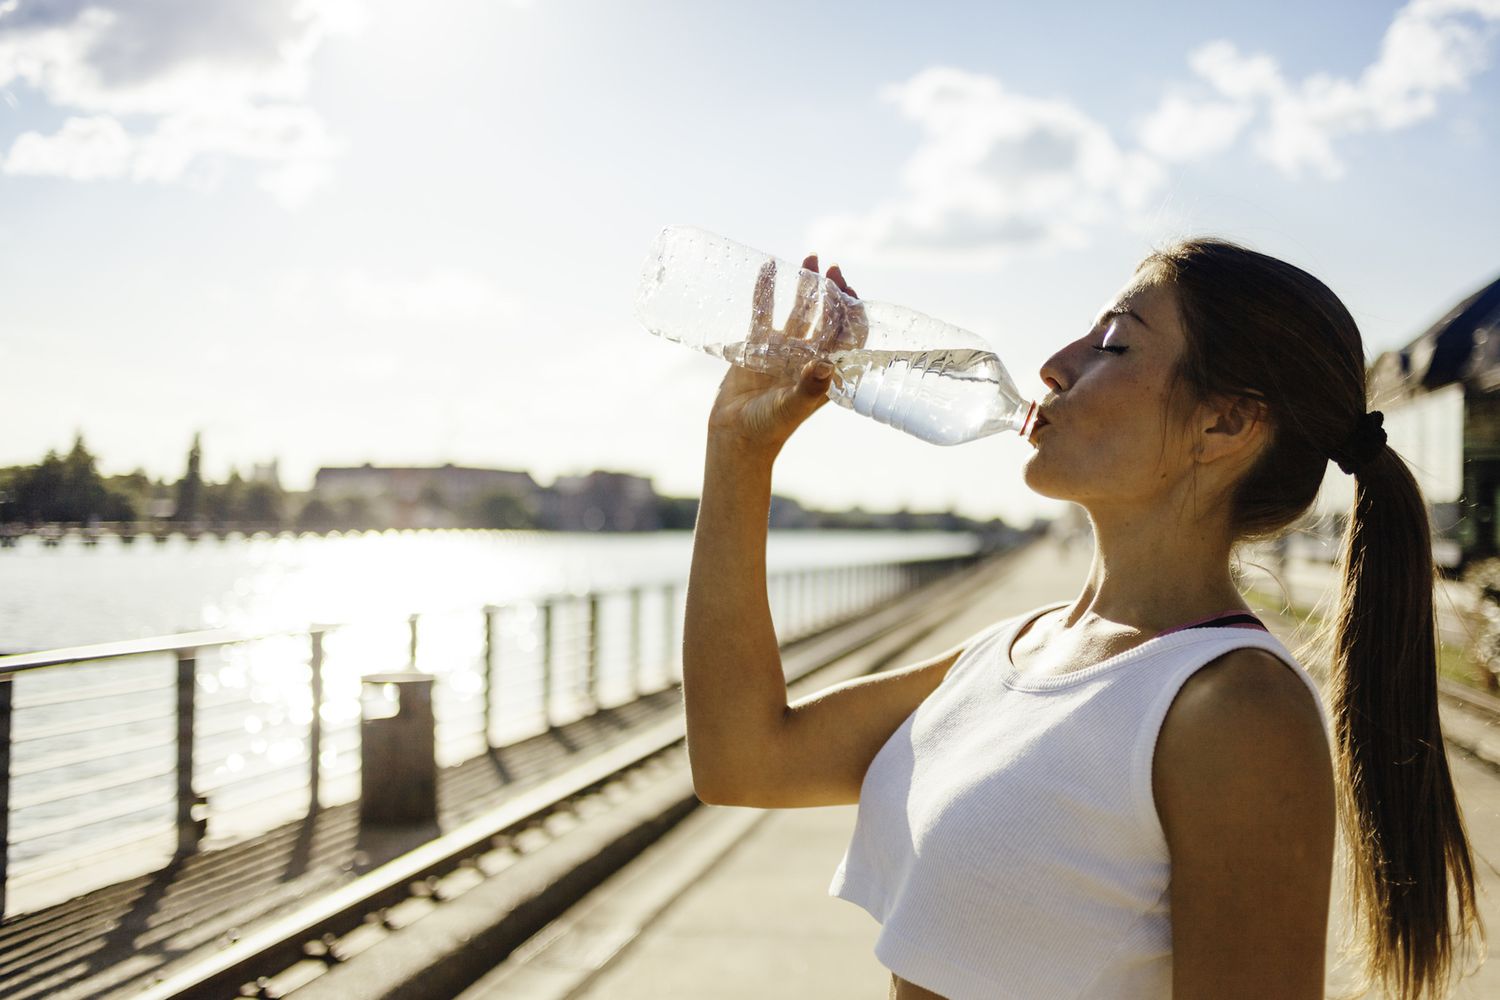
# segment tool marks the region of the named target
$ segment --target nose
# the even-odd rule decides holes
[[[1040,368],[1039,374],[1044,384],[1053,392],[1062,392],[1070,380],[1067,374],[1066,361],[1067,350],[1063,349],[1051,356]]]

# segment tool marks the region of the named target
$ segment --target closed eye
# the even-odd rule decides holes
[[[1118,345],[1096,345],[1092,348],[1097,351],[1109,352],[1118,355],[1122,355],[1128,350],[1128,346]]]

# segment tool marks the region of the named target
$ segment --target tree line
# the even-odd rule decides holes
[[[99,472],[96,458],[79,433],[66,455],[50,449],[38,465],[0,467],[0,524],[37,526],[46,524],[151,523],[165,522],[200,528],[264,530],[293,529],[320,532],[335,530],[380,530],[391,526],[368,499],[357,495],[332,500],[284,491],[276,480],[244,479],[236,469],[221,483],[203,478],[201,436],[194,435],[183,476],[174,482],[154,479],[141,470],[126,475],[106,476]],[[536,528],[540,526],[533,498],[501,492],[483,497],[473,509],[453,510],[443,495],[431,490],[420,499],[427,508],[443,512],[455,526],[482,528]]]
[[[0,523],[36,525],[53,523],[86,525],[101,522],[167,521],[218,526],[233,524],[281,527],[285,519],[288,498],[276,481],[245,481],[236,470],[221,484],[204,480],[201,471],[201,442],[195,435],[183,477],[172,483],[155,479],[140,470],[125,475],[105,476],[99,472],[96,458],[79,434],[65,456],[50,449],[39,464],[0,468]]]
[[[154,479],[140,470],[125,475],[105,476],[79,433],[67,454],[49,451],[38,465],[0,468],[0,525],[179,524],[192,530],[299,531],[376,530],[397,527],[387,506],[358,495],[330,498],[284,491],[274,477],[245,479],[235,470],[221,483],[203,478],[201,440],[194,435],[182,477],[172,482]],[[489,529],[580,530],[691,530],[695,526],[698,498],[655,495],[652,509],[620,524],[575,523],[577,514],[542,509],[550,488],[539,491],[540,495],[494,492],[460,508],[433,485],[418,498],[418,506],[444,526]],[[769,527],[783,529],[934,531],[973,531],[990,537],[1015,534],[1001,519],[978,521],[949,511],[924,513],[810,510],[789,497],[773,496]]]

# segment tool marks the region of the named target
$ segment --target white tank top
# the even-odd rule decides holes
[[[1328,737],[1329,719],[1315,681],[1276,638],[1258,629],[1207,627],[1164,634],[1081,671],[1029,679],[1009,660],[1010,644],[1022,626],[1051,607],[999,623],[975,636],[940,684],[879,750],[865,774],[852,840],[829,886],[829,894],[859,904],[883,925],[874,952],[886,969],[952,1000],[1160,1000],[1171,995],[1170,861],[1152,792],[1151,773],[1156,739],[1169,706],[1189,675],[1235,647],[1261,647],[1283,660],[1309,685]]]

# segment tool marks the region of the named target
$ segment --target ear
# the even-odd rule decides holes
[[[1234,458],[1249,459],[1258,454],[1269,433],[1267,406],[1261,401],[1246,396],[1221,396],[1200,404],[1195,419],[1194,427],[1196,432],[1195,458],[1201,465]]]

